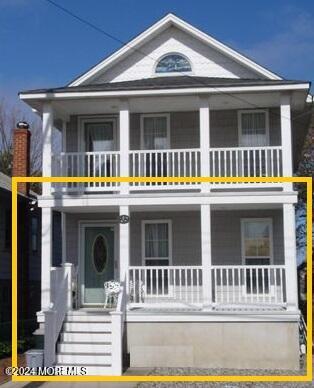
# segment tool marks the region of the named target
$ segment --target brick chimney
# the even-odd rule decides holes
[[[17,123],[16,129],[14,129],[13,140],[13,170],[12,175],[15,176],[21,176],[19,177],[29,176],[30,172],[30,140],[31,134],[28,123],[22,121]],[[18,191],[24,195],[28,195],[29,191],[29,183],[18,183]]]

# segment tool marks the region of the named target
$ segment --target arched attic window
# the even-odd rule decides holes
[[[186,72],[190,72],[192,71],[190,62],[189,62],[187,58],[180,54],[172,53],[164,56],[159,60],[156,66],[155,71],[157,74],[170,73]]]

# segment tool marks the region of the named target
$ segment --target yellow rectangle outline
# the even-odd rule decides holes
[[[307,201],[306,218],[307,222],[306,235],[307,249],[306,253],[307,263],[307,334],[306,375],[258,376],[238,376],[240,375],[221,376],[110,376],[12,376],[12,381],[48,381],[81,382],[94,382],[98,381],[127,382],[135,381],[142,382],[178,382],[182,381],[205,382],[211,381],[220,382],[262,382],[271,381],[275,382],[284,381],[291,382],[312,381],[313,366],[312,365],[312,246],[312,177],[230,177],[226,178],[222,177],[179,177],[171,178],[155,177],[151,178],[141,177],[112,177],[108,178],[98,177],[13,177],[12,180],[12,367],[17,367],[17,251],[17,187],[18,183],[33,183],[55,182],[59,183],[94,182],[172,182],[176,183],[185,182],[225,182],[230,183],[240,182],[253,183],[257,182],[262,183],[292,183],[297,182],[306,184]]]

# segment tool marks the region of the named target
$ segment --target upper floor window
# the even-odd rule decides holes
[[[85,151],[89,152],[93,152],[110,151],[115,150],[116,144],[116,123],[115,119],[111,118],[105,119],[96,118],[92,119],[83,120],[83,126],[84,134],[83,141],[85,145]]]
[[[245,111],[239,111],[239,140],[240,146],[248,147],[252,147],[265,146],[269,145],[269,130],[268,115],[268,111],[264,110],[249,110]]]
[[[157,73],[166,73],[187,72],[191,72],[191,66],[189,61],[183,56],[179,54],[169,54],[161,58],[157,64],[155,71]]]
[[[141,141],[142,149],[151,150],[158,150],[165,149],[169,148],[170,144],[170,133],[169,114],[148,114],[141,116]]]

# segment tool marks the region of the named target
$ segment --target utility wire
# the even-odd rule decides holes
[[[73,18],[82,23],[88,26],[96,31],[117,42],[123,45],[128,47],[135,52],[140,53],[143,57],[147,57],[155,62],[157,60],[141,50],[137,48],[132,47],[129,43],[124,41],[109,33],[97,26],[91,22],[81,17],[70,10],[57,3],[52,0],[44,0]],[[200,80],[198,80],[199,83],[207,87],[210,87],[215,90],[220,94],[224,94],[247,104],[253,107],[258,109],[262,109],[262,107],[234,94],[220,89],[221,88],[211,86],[205,83]],[[281,117],[289,120],[294,121],[308,113],[309,112],[304,112],[298,115],[293,118],[289,118],[283,115],[270,111],[269,114],[275,116]],[[178,73],[187,77],[194,81],[196,80],[191,76],[185,73],[179,71]]]

